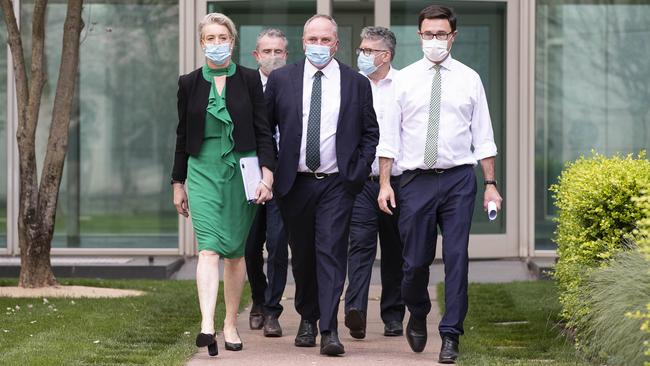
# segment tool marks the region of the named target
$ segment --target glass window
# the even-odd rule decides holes
[[[499,191],[503,195],[506,190],[505,179],[506,148],[505,143],[506,130],[505,111],[506,80],[505,69],[505,42],[506,38],[505,21],[505,3],[501,2],[436,2],[453,8],[457,15],[457,36],[451,53],[453,57],[476,71],[480,76],[486,92],[498,154],[496,161],[496,178],[499,183]],[[397,39],[396,54],[392,64],[397,68],[401,69],[423,57],[418,30],[418,16],[421,10],[430,5],[431,1],[391,1],[391,29],[395,34]],[[494,222],[489,221],[483,210],[483,185],[479,184],[477,193],[471,234],[481,234],[504,233],[507,214],[505,207]],[[477,181],[482,183],[484,179],[480,167],[476,167]]]
[[[208,12],[220,12],[230,17],[236,25],[239,35],[239,39],[234,52],[233,60],[240,65],[255,69],[258,67],[252,53],[256,46],[257,35],[265,28],[273,27],[282,30],[287,36],[289,53],[287,63],[295,62],[304,56],[302,45],[302,37],[304,22],[316,12],[316,0],[291,0],[289,1],[208,1]]]
[[[6,88],[7,84],[7,45],[6,40],[7,36],[5,23],[3,21],[0,26],[0,249],[7,248],[6,232],[7,234],[7,180],[9,176],[7,168],[7,120],[8,108]],[[3,13],[0,9],[0,18],[3,18]]]
[[[349,66],[355,68],[357,56],[354,50],[360,45],[360,35],[361,31],[365,26],[374,26],[374,1],[347,0],[343,1],[338,0],[333,2],[333,16],[337,23],[338,27],[339,47],[336,56],[337,59]]]
[[[178,221],[171,199],[170,175],[175,138],[177,77],[179,68],[179,9],[177,0],[137,0],[128,2],[118,1],[88,1],[84,4],[83,17],[85,24],[81,37],[78,85],[70,128],[70,138],[59,198],[53,247],[110,248],[174,248],[178,246]],[[61,44],[66,8],[65,3],[48,4],[46,31],[46,69],[49,77],[45,86],[37,136],[38,166],[41,170],[48,135],[61,51]],[[31,31],[33,1],[21,1],[22,32],[27,49]]]
[[[650,146],[650,91],[647,84],[650,79],[650,49],[647,45],[650,37],[650,4],[643,0],[619,2],[614,0],[582,1],[578,3],[571,1],[539,0],[536,7],[535,128],[536,143],[535,148],[535,249],[556,249],[552,239],[555,226],[552,220],[556,213],[549,187],[556,182],[565,162],[574,160],[581,155],[589,156],[593,150],[606,155],[637,152]]]

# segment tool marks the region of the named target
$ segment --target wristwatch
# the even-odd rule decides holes
[[[495,180],[484,180],[484,185],[488,185],[490,184],[495,186],[496,188],[497,186],[497,181]]]

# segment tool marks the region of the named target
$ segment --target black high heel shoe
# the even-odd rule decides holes
[[[243,343],[241,342],[237,343],[233,343],[225,341],[225,335],[224,333],[225,348],[226,350],[231,351],[241,351],[243,348]],[[237,330],[237,335],[239,338],[239,334]]]
[[[198,333],[196,340],[196,347],[208,347],[208,352],[210,356],[218,356],[218,351],[216,339],[216,333],[212,334]]]

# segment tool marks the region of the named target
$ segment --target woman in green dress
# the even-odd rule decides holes
[[[275,163],[274,141],[267,119],[259,72],[231,63],[231,56],[237,35],[234,23],[224,14],[212,13],[205,16],[199,27],[200,43],[206,57],[206,65],[179,78],[177,138],[172,179],[175,206],[179,214],[186,216],[190,214],[198,246],[197,285],[201,317],[201,330],[196,340],[197,347],[208,346],[209,355],[215,356],[217,352],[214,318],[219,282],[219,258],[224,257],[224,295],[226,307],[223,334],[226,350],[239,351],[243,347],[236,328],[238,309],[246,272],[244,257],[245,243],[257,206],[272,198],[273,170]],[[258,156],[263,176],[257,187],[255,202],[247,202],[238,161],[241,157]]]

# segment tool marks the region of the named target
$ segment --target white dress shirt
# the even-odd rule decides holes
[[[441,64],[441,101],[437,160],[433,168],[446,169],[465,164],[476,165],[478,160],[495,156],[497,152],[485,92],[479,76],[475,71],[449,56]],[[401,126],[400,137],[402,149],[398,165],[402,170],[429,169],[424,163],[424,155],[428,124],[431,89],[433,77],[435,73],[434,63],[424,58],[401,70],[396,79],[396,99],[399,115],[398,119]],[[396,144],[393,140],[392,145],[394,149]]]
[[[395,103],[395,94],[394,81],[399,71],[391,66],[388,73],[385,78],[375,82],[369,79],[371,85],[373,98],[373,107],[375,111],[379,127],[380,135],[379,143],[377,147],[376,157],[372,165],[372,170],[371,175],[375,176],[379,176],[379,157],[394,158],[391,175],[396,176],[402,173],[396,163],[399,156],[399,133],[400,127],[397,118],[397,111]],[[396,140],[397,148],[393,148],[392,143]]]
[[[321,111],[320,134],[320,166],[316,171],[329,174],[338,172],[336,153],[336,134],[340,108],[341,98],[341,93],[340,70],[338,62],[333,58],[326,67],[320,70],[324,73],[321,77]],[[306,142],[308,127],[308,123],[311,101],[312,87],[315,74],[319,70],[307,60],[305,60],[303,83],[303,96],[302,101],[303,107],[302,124],[303,130],[301,141],[300,155],[298,169],[299,172],[312,172],[306,165]]]

